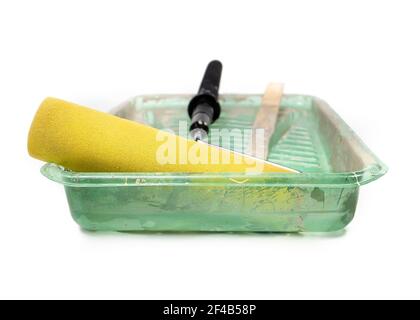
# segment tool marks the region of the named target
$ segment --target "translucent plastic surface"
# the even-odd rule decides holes
[[[360,186],[376,179],[386,173],[386,168],[326,103],[314,97],[299,95],[286,95],[282,101],[277,128],[271,141],[268,160],[299,170],[302,173],[250,174],[227,174],[110,173],[74,173],[53,164],[44,165],[42,171],[45,176],[64,185],[73,219],[84,228],[92,230],[147,231],[203,231],[272,232],[335,231],[343,228],[353,219]],[[177,96],[160,95],[156,96],[138,96],[111,111],[121,117],[149,124],[158,128],[170,128],[178,133],[180,120],[188,120],[186,109],[190,96]],[[223,95],[220,99],[223,111],[219,119],[212,128],[250,128],[261,101],[261,95]]]

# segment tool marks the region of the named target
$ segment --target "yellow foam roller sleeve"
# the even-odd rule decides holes
[[[33,157],[48,162],[56,163],[74,171],[83,172],[233,172],[295,172],[290,169],[278,165],[224,149],[209,145],[203,142],[196,142],[164,131],[75,104],[54,98],[47,98],[41,104],[35,116],[30,129],[28,140],[28,152]]]

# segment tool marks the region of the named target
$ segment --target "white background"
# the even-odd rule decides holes
[[[420,67],[420,9],[417,1],[225,1],[33,1],[0,1],[0,137],[1,141],[0,266],[0,298],[295,298],[420,298],[420,191],[419,187]],[[31,120],[40,102],[47,96],[53,96],[106,111],[132,95],[150,93],[183,93],[196,91],[205,66],[214,57],[225,63],[221,92],[262,92],[269,81],[284,81],[288,93],[313,94],[326,100],[390,168],[386,177],[362,187],[355,219],[344,233],[328,235],[200,235],[91,233],[80,230],[71,218],[62,186],[45,179],[39,172],[42,163],[29,157],[26,150],[26,139]]]

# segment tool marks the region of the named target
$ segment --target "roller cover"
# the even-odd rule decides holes
[[[34,118],[28,137],[28,152],[33,157],[48,162],[56,163],[74,171],[85,172],[231,172],[293,172],[293,170],[200,142],[189,140],[173,134],[72,103],[54,98],[47,98],[41,104]]]

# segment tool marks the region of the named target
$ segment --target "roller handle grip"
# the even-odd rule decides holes
[[[221,110],[220,104],[218,102],[218,94],[222,71],[222,65],[220,61],[214,60],[208,64],[197,94],[191,100],[188,106],[188,112],[189,116],[192,120],[190,131],[195,141],[196,140],[201,140],[209,131],[209,125],[219,118]]]

